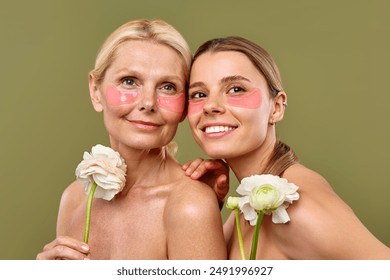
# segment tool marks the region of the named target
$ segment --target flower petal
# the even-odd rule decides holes
[[[239,207],[244,216],[245,220],[249,221],[251,225],[255,225],[256,223],[257,218],[258,214],[250,204],[249,200],[249,196],[244,196],[239,199]]]
[[[236,192],[240,194],[241,195],[250,195],[250,194],[252,190],[255,186],[248,183],[249,182],[244,182],[242,181],[240,185],[237,187]]]
[[[272,222],[275,223],[286,223],[291,220],[290,219],[288,214],[284,205],[279,206],[276,210],[272,211]]]
[[[85,159],[76,167],[76,177],[83,183],[85,192],[89,193],[93,182],[96,182],[97,186],[95,193],[95,197],[111,200],[118,192],[122,191],[126,181],[125,177],[127,167],[124,160],[121,157],[119,153],[108,147],[98,144],[92,148],[91,154],[85,152],[83,158]]]

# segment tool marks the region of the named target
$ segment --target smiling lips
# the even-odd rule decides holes
[[[235,127],[229,126],[225,126],[219,125],[221,126],[209,126],[204,128],[204,132],[207,134],[219,133],[224,132],[228,132],[233,130],[237,128]]]
[[[142,129],[151,130],[157,129],[160,125],[156,123],[148,122],[137,120],[127,120],[135,126]]]

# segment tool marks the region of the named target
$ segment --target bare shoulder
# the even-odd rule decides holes
[[[318,173],[300,164],[294,164],[285,171],[283,177],[284,177],[288,180],[298,185],[307,186],[307,185],[311,185],[317,188],[323,189],[324,191],[328,191],[332,190],[332,188],[324,177]]]
[[[57,221],[57,234],[62,235],[69,224],[71,219],[72,219],[75,212],[79,209],[80,205],[85,205],[82,203],[86,198],[82,184],[78,181],[74,181],[65,189],[61,197]]]
[[[334,190],[327,180],[320,174],[315,171],[308,168],[300,164],[295,164],[286,170],[283,176],[290,182],[293,183],[299,187],[298,191],[301,197],[303,198],[301,204],[305,205],[310,203],[312,207],[318,208],[322,208],[327,211],[331,208],[337,210],[350,211],[352,212],[352,210],[340,197]]]
[[[187,177],[183,177],[182,181],[178,182],[168,199],[168,211],[176,211],[180,209],[182,215],[198,216],[203,213],[206,214],[211,212],[208,211],[212,210],[219,214],[219,210],[218,203],[215,193],[209,186],[199,181],[191,179]]]
[[[283,177],[284,177],[290,182],[298,186],[299,199],[291,209],[292,215],[296,216],[298,223],[310,223],[312,226],[318,219],[322,220],[325,218],[331,218],[331,215],[342,212],[346,212],[353,215],[353,211],[337,194],[333,189],[325,178],[318,173],[300,164],[296,164],[287,169]],[[318,226],[324,225],[319,221]],[[308,219],[309,216],[314,219]]]
[[[65,208],[76,206],[74,205],[79,205],[81,201],[85,199],[85,195],[84,190],[82,185],[79,181],[75,180],[77,181],[72,182],[64,191],[61,197],[61,202],[60,207],[67,207]]]
[[[208,186],[198,181],[193,180],[187,177],[183,177],[175,186],[168,197],[164,214],[164,223],[167,235],[168,259],[226,259],[226,247],[223,235],[222,220],[216,196],[213,190]]]
[[[330,203],[334,206],[335,202],[338,206],[351,210],[348,205],[343,202],[342,200],[333,189],[327,180],[323,176],[316,172],[300,164],[295,164],[286,170],[283,176],[285,178],[290,182],[293,183],[299,187],[298,191],[305,199],[305,201],[310,201],[315,202],[317,206],[326,205]]]
[[[198,225],[199,227],[203,227],[209,223],[221,220],[220,212],[216,196],[213,190],[208,186],[201,182],[186,177],[175,185],[168,198],[166,204],[164,215],[165,224],[169,228],[186,225]]]
[[[282,240],[282,242],[290,243],[291,247],[286,246],[288,253],[292,258],[305,259],[349,259],[370,258],[378,256],[377,253],[386,255],[388,252],[381,242],[375,238],[361,222],[350,207],[342,200],[332,188],[325,178],[316,172],[300,164],[296,164],[287,169],[283,177],[295,184],[299,187],[298,192],[300,196],[299,200],[294,202],[287,210],[291,218],[286,231],[291,231],[290,240]]]

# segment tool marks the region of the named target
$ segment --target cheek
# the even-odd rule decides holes
[[[118,106],[123,105],[130,104],[135,102],[138,96],[138,92],[135,91],[131,92],[122,92],[117,90],[115,86],[111,85],[109,86],[108,86],[105,92],[105,95],[107,103],[108,104],[112,106]]]
[[[197,122],[199,121],[199,117],[196,115],[189,115],[188,113],[187,117],[187,121],[189,126],[191,130],[195,131],[197,126]]]
[[[176,96],[172,97],[164,96],[158,96],[157,99],[158,106],[163,109],[176,113],[183,113],[185,105],[185,96],[183,92],[181,92]]]
[[[188,115],[190,116],[199,112],[202,111],[205,103],[205,101],[196,101],[198,102],[189,101],[188,108]]]
[[[107,87],[105,93],[105,97],[108,105],[115,106],[127,105],[136,102],[138,95],[138,91],[130,91],[126,92],[117,90],[115,86],[111,85]],[[173,97],[162,96],[158,96],[157,101],[159,107],[175,113],[183,113],[185,105],[185,96],[183,92]]]
[[[240,96],[229,96],[227,99],[227,103],[232,106],[250,109],[255,109],[260,107],[262,103],[262,97],[260,89],[254,89],[253,91],[248,94]]]
[[[260,89],[254,89],[253,91],[245,95],[239,96],[231,96],[227,97],[227,103],[232,106],[235,107],[245,108],[250,109],[256,109],[260,107],[262,103],[262,95]],[[188,114],[189,116],[200,112],[203,108],[205,104],[205,103],[204,99],[203,101],[196,101],[198,102],[189,101],[188,110]]]

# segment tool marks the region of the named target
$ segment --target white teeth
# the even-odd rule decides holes
[[[209,126],[211,127],[206,127],[205,130],[206,133],[213,133],[224,132],[229,131],[234,129],[234,127],[224,126]]]

